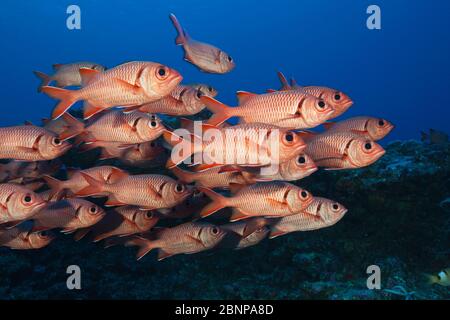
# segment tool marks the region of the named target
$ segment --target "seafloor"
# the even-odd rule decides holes
[[[135,248],[114,247],[106,250],[100,245],[83,241],[76,243],[68,236],[61,236],[43,250],[20,252],[0,247],[0,299],[55,299],[60,298],[155,299],[450,299],[449,287],[427,284],[424,274],[437,272],[450,266],[449,254],[450,202],[450,145],[430,145],[415,141],[390,142],[385,156],[374,165],[364,169],[349,171],[319,171],[299,184],[317,195],[333,199],[345,205],[349,210],[345,217],[334,226],[322,230],[290,234],[273,240],[265,240],[257,246],[238,251],[222,250],[191,255],[179,255],[160,262],[155,261],[155,253],[150,254],[138,262],[134,259]],[[66,267],[73,264],[81,266],[81,290],[69,291],[66,286]],[[369,290],[366,286],[366,267],[376,264],[381,268],[381,290]]]

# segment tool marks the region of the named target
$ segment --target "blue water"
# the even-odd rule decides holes
[[[145,60],[156,61],[169,65],[182,73],[186,82],[203,82],[212,84],[220,91],[218,99],[230,105],[236,105],[234,91],[239,90],[259,92],[278,87],[277,70],[296,78],[300,84],[330,86],[348,93],[356,103],[343,117],[358,115],[371,115],[383,117],[393,122],[397,127],[386,140],[418,138],[420,129],[433,128],[444,130],[448,127],[450,99],[448,88],[450,69],[450,37],[449,1],[381,1],[328,0],[226,1],[173,0],[93,1],[32,1],[2,0],[0,21],[1,41],[0,59],[2,74],[0,92],[2,107],[0,122],[2,126],[19,124],[25,119],[38,122],[41,117],[48,116],[55,101],[35,91],[39,82],[31,72],[35,70],[51,73],[51,64],[90,60],[111,67],[130,60]],[[203,74],[182,59],[182,49],[174,45],[175,31],[168,17],[170,12],[175,13],[182,24],[194,38],[217,45],[231,55],[237,63],[236,69],[227,75]],[[382,15],[382,30],[368,30],[366,26],[366,7],[371,4],[380,5]],[[82,30],[67,30],[66,25],[66,7],[75,3],[81,7]]]

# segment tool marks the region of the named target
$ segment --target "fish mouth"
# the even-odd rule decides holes
[[[312,166],[306,169],[305,172],[305,177],[310,175],[318,170],[318,168],[315,164],[314,166]]]
[[[72,145],[68,143],[67,144],[61,147],[59,152],[61,153],[59,154],[64,154],[66,152],[73,147],[72,146]]]
[[[384,149],[382,149],[374,153],[374,161],[375,161],[382,157],[386,152]]]

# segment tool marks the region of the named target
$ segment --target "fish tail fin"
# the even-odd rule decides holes
[[[185,170],[183,170],[177,166],[176,166],[171,169],[171,170],[174,175],[182,182],[186,183],[190,183],[194,182],[193,173]]]
[[[424,274],[425,278],[426,278],[427,284],[432,285],[438,283],[439,281],[438,277],[434,275],[428,274]]]
[[[33,72],[41,81],[41,82],[37,90],[39,92],[43,91],[42,90],[42,87],[47,86],[49,85],[52,80],[50,76],[42,72],[37,71],[33,71]]]
[[[428,134],[422,131],[420,132],[421,134],[421,141],[424,142],[428,140]]]
[[[77,91],[73,91],[65,89],[49,86],[42,87],[42,92],[55,99],[61,100],[54,109],[52,113],[52,119],[57,119],[63,114],[78,100],[74,93]]]
[[[200,217],[204,218],[228,206],[228,198],[225,197],[219,194],[208,188],[202,187],[198,187],[198,190],[202,192],[209,197],[212,201],[212,202],[208,204],[204,207],[200,213]]]
[[[282,90],[287,90],[291,88],[291,86],[289,84],[287,79],[282,72],[278,71],[277,74],[280,81],[282,85]]]
[[[83,122],[78,120],[69,113],[64,113],[62,116],[67,125],[68,128],[62,132],[59,136],[61,140],[66,140],[80,134],[84,131],[84,124]]]
[[[207,121],[207,124],[217,126],[221,124],[230,118],[234,116],[233,108],[222,103],[210,97],[206,96],[202,96],[200,99],[202,103],[204,103],[207,109],[213,112],[213,116]]]
[[[105,249],[117,245],[124,245],[125,247],[136,246],[138,247],[138,251],[136,255],[137,260],[139,260],[156,247],[153,241],[137,236],[128,237],[110,238],[105,241]]]
[[[173,24],[176,29],[178,34],[175,40],[175,43],[178,45],[184,45],[187,41],[187,35],[185,31],[182,27],[175,15],[171,13],[170,16],[170,18]]]
[[[93,195],[97,193],[102,192],[104,188],[104,184],[100,181],[97,180],[85,173],[80,171],[80,173],[89,185],[86,187],[77,192],[76,193],[77,196],[88,196]]]
[[[173,168],[185,160],[192,156],[196,151],[195,146],[195,142],[189,141],[186,140],[171,131],[165,130],[163,134],[163,138],[167,144],[173,147],[171,155],[167,161],[166,168],[172,169]],[[180,150],[182,154],[177,154],[173,152],[175,147],[179,148],[178,147],[179,143],[181,148]]]
[[[45,175],[42,177],[50,188],[51,190],[51,197],[52,197],[60,193],[64,188],[63,184],[64,182],[53,177],[48,175]]]

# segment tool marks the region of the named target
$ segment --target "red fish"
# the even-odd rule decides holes
[[[176,40],[176,45],[182,45],[185,52],[185,60],[196,66],[202,71],[212,73],[219,73],[221,74],[229,72],[236,66],[231,56],[220,49],[205,43],[193,40],[181,26],[174,14],[170,14],[170,18],[178,33]]]
[[[72,199],[66,199],[55,202],[51,202],[45,207],[33,216],[34,225],[32,230],[38,231],[61,228],[63,233],[71,233],[81,228],[85,228],[94,225],[104,217],[105,213],[102,208],[86,200],[74,198]]]
[[[328,199],[318,197],[314,197],[313,201],[304,211],[294,215],[284,217],[272,224],[270,234],[270,238],[274,238],[289,233],[299,231],[306,231],[319,229],[333,225],[339,221],[344,216],[347,211],[345,207],[338,203]]]
[[[43,128],[30,125],[7,127],[0,128],[0,159],[11,159],[27,161],[34,161],[51,160],[60,156],[70,149],[71,145],[67,142],[61,140],[53,133]]]
[[[264,123],[290,129],[306,129],[315,127],[330,119],[334,111],[323,99],[315,97],[304,92],[291,90],[261,94],[257,94],[241,91],[237,92],[239,103],[239,107],[230,107],[210,97],[202,96],[200,99],[214,115],[209,119],[207,123],[213,125],[218,125],[230,118],[239,116],[241,123]]]
[[[394,127],[394,125],[385,119],[362,116],[347,119],[342,121],[336,122],[328,122],[323,124],[327,130],[327,132],[350,132],[358,134],[368,139],[372,140],[377,141],[385,137]]]
[[[125,206],[108,210],[105,217],[101,221],[89,228],[78,230],[74,239],[79,240],[87,235],[95,242],[97,242],[109,237],[118,236],[128,236],[134,234],[143,233],[149,231],[158,222],[159,218],[150,211],[145,211],[133,206]]]
[[[303,210],[312,202],[313,198],[310,193],[303,189],[294,185],[284,182],[267,182],[265,183],[258,183],[246,186],[230,184],[230,189],[233,194],[233,197],[225,197],[207,188],[202,187],[198,187],[198,189],[212,199],[212,202],[205,207],[200,213],[201,217],[206,217],[221,209],[228,207],[235,209],[230,221],[235,221],[251,217],[263,216],[270,217],[279,217],[291,215],[299,212]]]
[[[53,68],[55,72],[54,74],[50,76],[38,71],[33,71],[36,76],[42,81],[38,89],[38,92],[41,92],[42,87],[47,86],[53,81],[55,81],[57,87],[76,86],[80,86],[82,82],[81,76],[79,72],[81,68],[86,68],[96,70],[100,72],[104,71],[105,67],[101,65],[91,62],[75,62],[77,63],[63,64],[54,64]]]
[[[103,193],[108,193],[108,199],[105,205],[108,206],[134,205],[149,210],[165,208],[170,208],[181,202],[192,193],[192,188],[176,181],[168,176],[153,174],[131,175],[125,177],[114,183],[107,183],[95,179],[87,174],[80,172],[86,180],[89,186],[77,192],[76,195],[87,196]]]
[[[2,230],[0,228],[0,246],[8,247],[12,249],[19,250],[39,249],[44,247],[48,245],[55,237],[53,233],[47,231],[37,232],[32,232],[23,228],[17,227],[12,229]]]
[[[155,101],[169,94],[181,80],[182,76],[176,71],[158,63],[150,62],[143,62],[135,61],[120,65],[101,73],[91,69],[82,68],[80,71],[84,86],[78,90],[69,90],[47,86],[42,87],[42,91],[48,95],[56,99],[61,100],[52,113],[52,119],[58,118],[70,108],[77,101],[84,100],[84,119],[89,118],[101,111],[116,106],[129,107],[136,106]]]
[[[170,228],[160,228],[151,233],[141,237],[134,236],[127,238],[112,239],[108,242],[108,246],[116,244],[123,244],[126,246],[138,246],[139,248],[137,255],[138,260],[154,249],[159,249],[158,256],[158,260],[162,260],[171,256],[178,254],[192,254],[211,249],[218,245],[227,233],[219,227],[208,223],[199,223],[189,222]]]
[[[30,218],[45,206],[46,202],[36,193],[22,186],[11,183],[0,184],[0,224],[15,222],[20,222]]]

